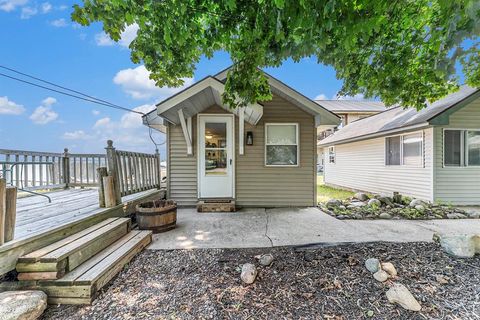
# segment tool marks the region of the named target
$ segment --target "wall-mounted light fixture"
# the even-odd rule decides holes
[[[246,145],[253,145],[253,132],[251,131],[247,131],[246,138]]]

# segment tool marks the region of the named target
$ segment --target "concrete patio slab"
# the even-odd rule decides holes
[[[177,228],[168,232],[154,235],[154,240],[148,249],[181,249],[204,248],[239,248],[302,245],[321,243],[367,242],[376,241],[403,242],[432,241],[433,232],[445,233],[480,233],[480,219],[450,220],[428,220],[424,221],[404,220],[371,220],[367,221],[349,220],[338,220],[324,213],[317,208],[291,208],[269,209],[256,208],[254,209],[245,209],[232,213],[199,213],[194,209],[179,209],[177,213]]]

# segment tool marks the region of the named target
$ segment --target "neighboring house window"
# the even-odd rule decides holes
[[[328,163],[333,163],[333,165],[336,161],[335,147],[333,146],[332,146],[328,148]]]
[[[296,123],[267,123],[265,132],[266,136],[265,151],[266,156],[265,159],[265,164],[268,166],[298,166],[299,150],[299,125]]]
[[[412,134],[408,134],[391,137],[386,137],[386,154],[385,161],[386,165],[393,166],[397,165],[416,166],[423,166],[423,133],[414,133]]]
[[[480,130],[462,130],[444,129],[444,166],[450,167],[471,166],[480,166]]]

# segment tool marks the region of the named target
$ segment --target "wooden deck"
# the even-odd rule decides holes
[[[17,204],[17,215],[14,239],[23,239],[59,226],[65,224],[93,215],[106,209],[99,207],[98,194],[98,190],[94,188],[87,188],[83,189],[77,188],[46,193],[53,199],[50,204],[46,198],[41,196],[31,196],[18,199]],[[142,192],[122,197],[122,202],[125,203],[148,194],[151,191]]]
[[[122,203],[114,207],[108,208],[99,208],[98,192],[97,188],[73,189],[62,190],[48,193],[52,200],[50,204],[46,197],[34,196],[17,199],[17,214],[14,240],[6,243],[0,247],[0,275],[14,269],[18,257],[73,234],[111,217],[122,217],[134,212],[135,205],[142,201],[160,197],[164,194],[164,190],[152,189],[128,195],[122,197]]]

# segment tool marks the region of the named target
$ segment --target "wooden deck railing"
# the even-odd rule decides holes
[[[0,170],[1,176],[5,178],[10,185],[29,190],[49,189],[73,186],[97,186],[99,182],[96,176],[96,167],[106,166],[106,154],[73,154],[68,152],[65,148],[63,153],[40,152],[32,151],[0,149]]]
[[[151,154],[117,150],[113,146],[113,141],[109,140],[107,143],[107,162],[109,175],[114,176],[115,184],[120,196],[123,196],[155,188],[160,188],[161,184],[161,177],[160,156],[157,149],[155,154]]]

